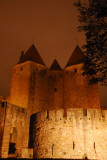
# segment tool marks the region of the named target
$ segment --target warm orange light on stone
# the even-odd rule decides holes
[[[21,158],[28,158],[32,157],[37,158],[58,158],[81,159],[85,157],[89,159],[99,159],[104,160],[107,156],[106,147],[107,149],[107,136],[106,132],[107,128],[107,110],[101,110],[99,101],[98,90],[98,85],[89,85],[89,78],[84,77],[82,74],[82,67],[81,56],[84,57],[82,52],[77,45],[73,53],[73,61],[72,59],[72,55],[67,64],[65,69],[61,69],[56,59],[53,63],[50,68],[46,67],[34,46],[34,44],[23,56],[19,63],[13,67],[12,73],[10,98],[8,103],[4,101],[0,102],[0,157],[4,158],[11,157],[11,153],[15,156],[20,155]],[[75,55],[79,54],[79,58]],[[32,62],[32,57],[34,59]]]

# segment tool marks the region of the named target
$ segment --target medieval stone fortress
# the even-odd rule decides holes
[[[52,158],[75,159],[82,159],[87,157],[89,159],[103,160],[107,160],[107,110],[102,110],[99,103],[98,86],[97,84],[89,85],[89,78],[82,76],[82,70],[83,60],[85,57],[78,45],[77,46],[64,69],[63,70],[55,59],[50,68],[45,65],[34,45],[32,45],[25,54],[22,54],[18,63],[13,67],[11,81],[11,85],[10,96],[8,100],[1,100],[0,103],[0,157],[3,158],[13,157],[28,158]]]

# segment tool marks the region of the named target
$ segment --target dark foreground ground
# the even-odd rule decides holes
[[[31,160],[31,159],[26,159],[26,158],[0,158],[1,160],[15,160],[16,159],[16,160]],[[36,158],[33,158],[33,160],[60,160],[60,159],[52,159],[52,158],[41,158],[41,159],[36,159]],[[93,160],[93,159],[87,159],[86,157],[85,159],[61,159],[61,160]],[[94,159],[95,160],[95,159]],[[96,160],[97,160],[97,159]]]

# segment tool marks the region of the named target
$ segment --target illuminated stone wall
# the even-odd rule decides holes
[[[26,108],[30,108],[30,114],[36,113],[40,111],[47,110],[55,109],[56,107],[58,108],[62,108],[63,106],[63,71],[51,71],[46,67],[42,65],[37,64],[33,62],[25,62],[25,63],[14,66],[12,73],[11,89],[10,98],[10,103]]]
[[[9,102],[10,98],[10,96],[0,96],[0,101],[7,102]]]
[[[48,101],[47,92],[47,75],[46,73],[47,67],[37,64],[31,62],[30,65],[31,63],[30,70],[30,77],[29,82],[28,86],[29,84],[28,95],[28,105],[30,109],[31,114],[44,110],[45,106],[46,108],[47,99]]]
[[[100,108],[98,92],[98,85],[94,85],[90,86],[88,83],[88,79],[85,78],[87,77],[82,76],[82,69],[81,71],[82,64],[74,65],[66,68],[62,71],[58,71],[50,70],[46,67],[42,65],[33,62],[27,61],[27,62],[14,66],[12,73],[11,91],[10,98],[10,103],[14,104],[18,106],[26,108],[30,108],[30,112],[31,114],[39,112],[45,110],[57,109],[62,108]]]
[[[28,106],[28,92],[29,84],[30,70],[30,66],[29,62],[25,62],[27,63],[19,64],[13,67],[12,74],[11,83],[10,98],[10,103],[14,104],[21,107],[27,108]]]
[[[13,67],[12,74],[11,86],[10,97],[10,103],[14,104],[23,108],[28,108],[28,106],[29,106],[34,109],[33,107],[35,103],[36,107],[40,107],[38,105],[38,100],[40,100],[39,91],[38,81],[39,81],[40,78],[40,76],[38,80],[38,72],[46,67],[35,63],[30,61],[28,61],[26,62],[21,64],[17,64],[17,65]],[[35,112],[38,112],[38,108],[37,111]],[[37,102],[37,106],[36,104]],[[40,109],[39,110],[40,112]]]
[[[69,158],[80,159],[86,156],[90,159],[96,159],[105,160],[107,157],[107,111],[105,110],[91,109],[87,109],[87,113],[86,116],[83,116],[83,109],[78,108],[72,109],[74,108],[70,109],[67,109],[67,116],[63,118],[64,112],[63,108],[62,110],[61,110],[37,113],[36,116],[35,130],[34,141],[34,157],[37,158]]]
[[[20,155],[21,157],[22,152],[22,148],[26,148],[28,147],[29,131],[29,116],[28,111],[24,108],[20,108],[14,105],[8,104],[10,103],[5,103],[5,110],[3,130],[3,134],[1,150],[1,157],[3,158],[7,158],[9,153],[9,144],[10,142],[15,143],[15,147],[16,149],[15,153],[16,155]],[[12,136],[14,128],[16,130],[16,134],[14,137],[13,134]],[[13,139],[11,138],[13,135]]]
[[[89,80],[85,77],[82,74],[82,68],[81,70],[82,64],[78,64],[76,65],[75,65],[65,68],[64,73],[64,104],[65,108],[100,108],[99,98],[98,91],[98,85],[89,85]]]
[[[0,101],[0,158],[1,156],[1,150],[2,146],[3,134],[3,129],[4,123],[5,109],[5,103],[2,103],[2,101]]]
[[[63,71],[53,71],[49,70],[48,73],[47,82],[48,80],[48,108],[46,108],[47,110],[56,109],[63,108]]]
[[[63,72],[61,71],[51,71],[47,69],[43,69],[45,70],[40,70],[37,72],[31,74],[31,81],[29,89],[29,104],[31,111],[31,113],[36,113],[40,111],[47,110],[51,110],[57,108],[55,109],[62,108],[63,106]]]

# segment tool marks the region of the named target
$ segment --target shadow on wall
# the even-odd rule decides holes
[[[33,133],[34,129],[34,127],[36,119],[35,117],[36,117],[34,113],[32,116],[31,114],[30,121],[29,134],[29,146],[27,147],[32,148],[33,148],[33,142],[34,142],[33,138],[34,136],[33,135],[34,131]]]
[[[7,154],[15,154],[16,149],[16,145],[17,133],[16,127],[13,127],[10,135],[9,149],[9,153]]]

